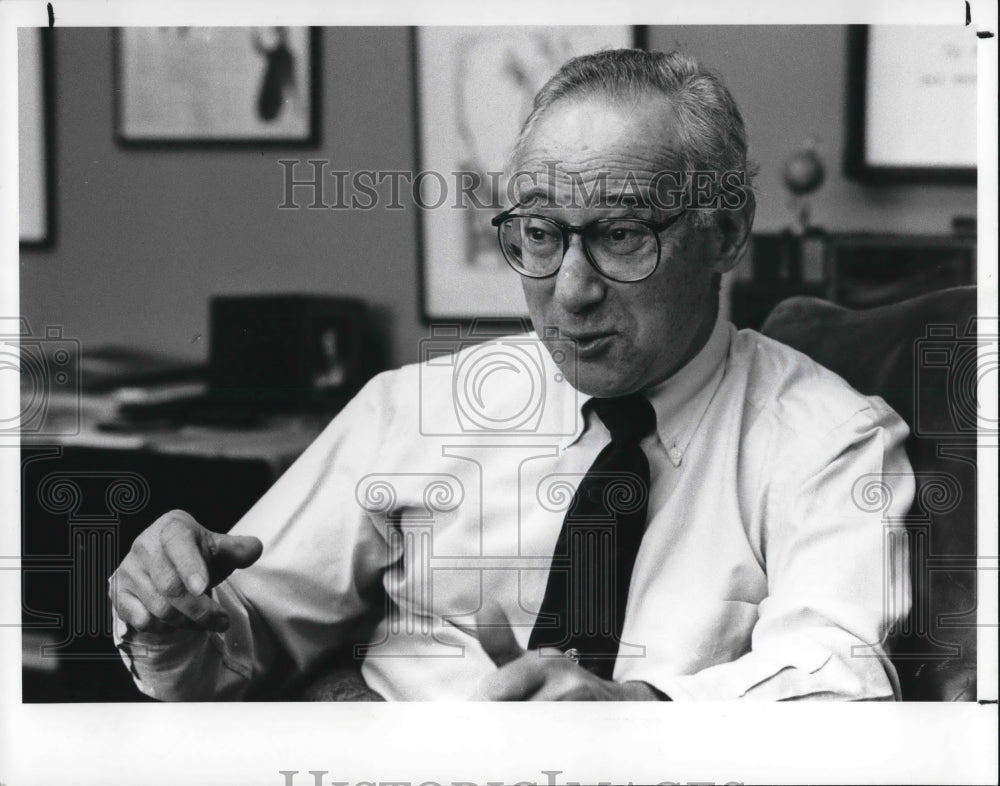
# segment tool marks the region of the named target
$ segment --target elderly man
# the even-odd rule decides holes
[[[119,645],[140,689],[160,699],[254,698],[353,644],[368,686],[389,699],[892,699],[899,690],[883,645],[888,630],[908,609],[905,563],[885,548],[886,530],[912,500],[913,484],[902,445],[907,427],[881,400],[864,397],[804,356],[752,331],[737,331],[719,315],[719,281],[744,252],[754,216],[744,123],[726,87],[692,60],[680,55],[621,50],[572,59],[543,87],[515,145],[517,204],[494,220],[503,254],[521,278],[535,333],[461,347],[460,337],[436,335],[423,363],[375,377],[229,535],[214,533],[180,511],[163,516],[138,538],[111,582]],[[888,517],[861,502],[872,486],[893,495]],[[708,186],[676,190],[709,172]]]

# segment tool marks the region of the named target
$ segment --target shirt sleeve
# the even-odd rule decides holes
[[[281,659],[288,680],[303,673],[329,653],[358,640],[360,622],[380,595],[378,588],[387,565],[399,557],[356,499],[358,481],[376,464],[393,416],[386,374],[372,380],[230,532],[261,538],[264,547],[262,557],[249,568],[237,571],[211,591],[230,616],[231,626],[224,633],[185,630],[167,634],[145,634],[130,630],[117,616],[114,621],[114,640],[140,691],[162,700],[236,700],[252,697],[256,688],[273,680],[272,668]]]
[[[904,448],[908,428],[896,414],[883,405],[857,413],[849,421],[817,439],[797,440],[779,454],[767,494],[764,546],[769,596],[761,602],[749,653],[731,662],[712,666],[697,673],[650,680],[673,699],[749,699],[772,700],[815,699],[890,700],[899,698],[898,678],[883,646],[890,629],[910,611],[910,590],[904,518],[912,503],[915,483]]]

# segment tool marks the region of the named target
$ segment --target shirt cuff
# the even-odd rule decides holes
[[[143,693],[153,698],[161,699],[166,697],[167,687],[176,684],[178,673],[188,667],[199,651],[203,649],[210,633],[193,629],[180,629],[167,633],[145,633],[133,630],[113,610],[113,641],[125,665],[128,669],[138,689]]]
[[[695,700],[750,700],[781,701],[805,699],[868,700],[894,700],[895,694],[891,663],[886,668],[886,659],[875,657],[859,657],[849,656],[846,660],[820,647],[809,647],[806,652],[799,651],[781,659],[762,653],[750,653],[735,661],[710,667],[694,674],[665,676],[655,679],[657,688],[667,693],[674,701]]]

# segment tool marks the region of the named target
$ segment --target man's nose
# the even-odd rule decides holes
[[[561,266],[557,274],[554,293],[554,299],[566,310],[570,312],[581,311],[603,299],[606,291],[606,283],[603,277],[590,263],[585,254],[582,238],[578,235],[572,235]]]

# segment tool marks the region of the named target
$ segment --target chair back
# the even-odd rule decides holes
[[[905,522],[910,551],[913,600],[911,613],[899,628],[891,632],[890,654],[900,676],[904,700],[956,701],[976,699],[976,495],[977,377],[976,288],[964,287],[938,291],[886,307],[855,311],[812,297],[794,297],[780,303],[766,319],[761,332],[799,350],[836,373],[862,393],[882,397],[911,427],[906,447],[917,483],[915,501]]]

